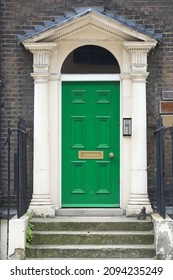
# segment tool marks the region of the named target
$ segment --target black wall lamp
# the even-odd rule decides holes
[[[131,136],[132,134],[132,119],[130,118],[123,118],[123,136]]]

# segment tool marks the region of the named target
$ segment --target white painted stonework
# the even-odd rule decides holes
[[[154,227],[155,245],[156,249],[156,253],[157,259],[169,260],[173,260],[173,221],[167,214],[165,219],[164,219],[157,213],[153,213],[152,216]]]
[[[9,239],[8,258],[9,260],[24,259],[24,255],[26,242],[26,234],[29,218],[29,217],[25,215],[18,219],[17,216],[14,216],[9,222]]]
[[[48,30],[23,41],[25,48],[30,50],[33,54],[33,71],[32,76],[35,84],[34,91],[34,178],[33,197],[29,208],[37,215],[50,216],[55,216],[55,209],[61,209],[61,86],[62,80],[120,80],[121,112],[121,133],[120,137],[121,151],[120,167],[121,173],[120,177],[121,203],[120,208],[125,211],[127,215],[134,215],[140,212],[141,208],[145,206],[148,213],[152,212],[151,206],[148,198],[147,187],[147,152],[146,129],[146,80],[149,73],[147,71],[147,55],[150,49],[154,48],[157,42],[155,39],[124,26],[117,21],[93,11],[80,18],[75,18],[69,22],[52,29]],[[120,75],[61,75],[61,69],[63,64],[68,55],[75,49],[86,44],[100,46],[106,49],[112,53],[118,61],[120,68]],[[132,137],[122,137],[122,118],[127,117],[132,118]]]

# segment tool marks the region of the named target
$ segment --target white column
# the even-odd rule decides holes
[[[150,202],[148,198],[147,179],[147,129],[146,106],[146,81],[148,74],[146,71],[147,67],[147,54],[151,47],[154,47],[149,44],[147,45],[141,42],[134,43],[126,43],[126,46],[131,56],[131,68],[132,90],[132,124],[131,159],[131,190],[126,211],[126,215],[129,216],[135,215],[139,213],[144,206],[147,213],[152,213],[152,210]]]
[[[146,115],[146,78],[148,74],[144,75],[138,74],[140,75],[132,75],[132,130],[131,153],[131,192],[126,213],[127,215],[131,215],[138,214],[142,207],[146,207],[147,213],[152,213],[151,205],[148,198],[147,179],[147,138]]]
[[[50,189],[52,196],[52,201],[55,206],[56,204],[56,209],[59,208],[60,195],[59,191],[61,188],[60,180],[61,176],[61,160],[60,153],[61,155],[60,143],[61,135],[59,135],[61,130],[60,131],[61,109],[61,103],[59,99],[60,99],[61,95],[59,91],[60,76],[58,75],[50,75],[49,82],[49,110],[50,114],[49,123],[49,130],[50,157]]]
[[[49,56],[51,51],[55,46],[55,44],[47,43],[36,43],[24,45],[34,54],[33,64],[34,72],[30,75],[34,78],[34,148],[33,181],[33,196],[30,204],[29,211],[32,211],[34,215],[39,216],[55,216],[55,210],[51,200],[50,193],[50,156],[49,152],[50,148],[49,137],[49,95],[48,97],[49,89]]]

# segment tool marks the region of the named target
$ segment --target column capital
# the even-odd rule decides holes
[[[49,63],[50,53],[56,48],[57,44],[57,43],[44,42],[42,43],[25,43],[24,45],[26,49],[31,50],[29,51],[33,53],[33,65],[34,73],[48,73],[49,71]]]
[[[145,73],[141,72],[142,73],[136,72],[132,72],[130,75],[132,81],[136,83],[146,83],[146,80],[149,74],[149,72],[143,72]]]
[[[131,75],[128,73],[121,73],[120,75],[120,79],[123,80],[131,80]]]
[[[52,81],[59,81],[61,77],[60,74],[54,73],[50,73],[50,75],[49,80]]]
[[[47,83],[49,79],[49,75],[50,77],[49,73],[45,72],[33,72],[35,73],[31,73],[32,78],[33,78],[35,83]]]
[[[155,47],[156,43],[154,42],[124,42],[124,48],[130,53],[131,59],[131,72],[134,73],[148,73],[146,72],[147,68],[147,57],[148,53],[151,49]]]

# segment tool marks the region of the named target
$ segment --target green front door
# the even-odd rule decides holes
[[[63,82],[62,87],[62,207],[119,207],[120,197],[119,199],[120,179],[120,96],[119,82]]]

